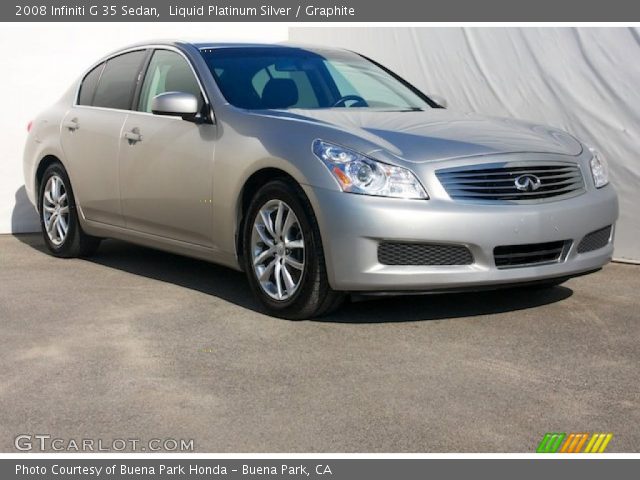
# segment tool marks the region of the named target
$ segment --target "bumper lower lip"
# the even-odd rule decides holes
[[[614,244],[580,255],[576,250],[581,239],[590,232],[615,223],[618,213],[617,196],[610,186],[569,199],[534,205],[472,205],[443,200],[409,201],[349,194],[319,188],[305,187],[319,222],[330,284],[334,289],[355,292],[411,292],[467,290],[490,288],[554,278],[575,276],[599,269],[611,260]],[[377,251],[379,243],[385,241],[453,243],[467,246],[473,254],[474,263],[470,265],[428,266],[383,265],[378,262]],[[497,269],[492,252],[496,246],[550,242],[569,239],[573,244],[562,262],[549,264],[505,269]]]
[[[356,295],[364,297],[386,296],[409,295],[449,294],[473,292],[492,291],[517,287],[533,287],[542,285],[548,282],[557,280],[560,283],[572,278],[597,272],[601,270],[601,267],[582,272],[567,275],[517,282],[498,283],[494,284],[464,286],[462,287],[450,287],[436,288],[428,290],[394,290],[384,291],[380,290],[368,291],[356,291]]]

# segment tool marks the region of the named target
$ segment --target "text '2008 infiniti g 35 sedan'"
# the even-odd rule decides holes
[[[132,46],[109,55],[93,65],[63,97],[31,123],[24,157],[25,189],[39,212],[45,242],[52,253],[60,258],[90,255],[103,237],[117,238],[245,270],[251,289],[271,313],[288,318],[314,318],[335,309],[347,294],[408,293],[483,289],[533,284],[557,284],[571,277],[598,270],[611,259],[618,205],[603,156],[563,131],[519,121],[452,112],[378,63],[350,51],[280,45],[204,44],[165,42]]]

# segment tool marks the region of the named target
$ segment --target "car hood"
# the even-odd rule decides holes
[[[317,122],[357,136],[366,141],[370,148],[362,153],[371,154],[378,150],[384,150],[409,162],[421,162],[491,154],[528,152],[558,154],[576,156],[582,152],[582,145],[570,135],[560,130],[508,118],[488,117],[470,113],[457,113],[442,109],[434,109],[426,111],[383,111],[336,108],[332,109],[295,109],[270,113],[296,120]]]

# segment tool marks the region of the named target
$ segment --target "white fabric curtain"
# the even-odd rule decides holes
[[[360,52],[386,65],[427,93],[438,94],[447,99],[451,109],[520,118],[565,129],[580,139],[598,148],[609,161],[612,179],[620,198],[620,217],[616,232],[615,259],[640,261],[640,28],[484,28],[334,27],[330,28],[296,27],[289,30],[290,41],[342,47]]]

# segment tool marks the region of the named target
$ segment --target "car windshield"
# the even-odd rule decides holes
[[[430,100],[401,79],[382,67],[355,53],[344,51],[309,50],[289,47],[228,47],[203,49],[202,54],[222,93],[228,102],[237,107],[247,109],[275,109],[366,108],[370,109],[412,111],[426,109],[436,106]]]

